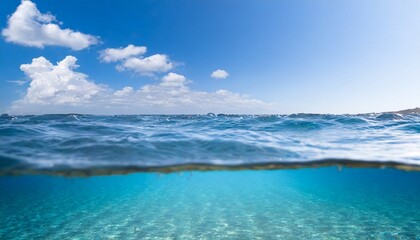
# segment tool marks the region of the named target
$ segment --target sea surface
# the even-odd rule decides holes
[[[383,113],[379,114],[347,115],[294,114],[290,115],[140,115],[102,116],[73,114],[55,115],[19,116],[1,115],[0,120],[0,239],[420,239],[420,115]]]

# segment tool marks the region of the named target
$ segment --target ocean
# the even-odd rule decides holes
[[[1,115],[0,123],[0,239],[413,239],[420,239],[420,115],[383,113],[379,114],[344,115],[299,114],[285,115],[127,115],[105,116],[72,114],[56,115],[18,116]]]

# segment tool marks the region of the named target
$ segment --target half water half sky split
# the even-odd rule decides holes
[[[27,1],[9,0],[0,2],[0,24],[2,41],[0,41],[0,111],[19,114],[72,112],[106,114],[131,113],[288,113],[295,112],[352,113],[395,110],[420,106],[420,13],[420,1],[324,1],[195,1],[191,0],[171,1],[100,1]]]

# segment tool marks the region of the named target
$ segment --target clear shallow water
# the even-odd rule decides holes
[[[359,115],[319,115],[309,114],[250,116],[241,115],[229,116],[224,115],[218,116],[182,115],[165,116],[161,115],[149,116],[140,115],[126,116],[109,116],[71,115],[1,116],[0,121],[0,174],[7,175],[12,174],[83,170],[89,171],[105,168],[109,170],[136,168],[160,167],[193,163],[224,166],[229,165],[248,165],[266,163],[303,163],[318,159],[359,160],[377,163],[388,161],[404,164],[420,166],[420,115],[375,114]]]
[[[163,175],[142,173],[120,176],[102,176],[86,178],[70,178],[43,176],[0,177],[0,239],[200,239],[416,239],[420,239],[420,172],[407,172],[389,169],[344,169],[340,172],[335,167],[314,169],[259,171],[185,172],[181,174],[175,173]]]

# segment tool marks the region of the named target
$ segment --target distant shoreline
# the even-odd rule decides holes
[[[409,109],[402,110],[398,111],[388,112],[390,113],[405,114],[420,114],[420,109],[418,106],[417,108]]]

